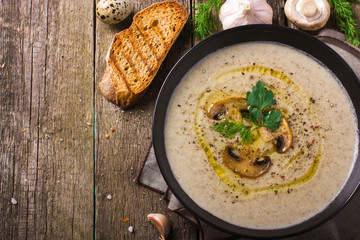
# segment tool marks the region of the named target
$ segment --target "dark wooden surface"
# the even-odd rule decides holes
[[[171,239],[197,239],[197,229],[176,214],[166,212],[166,202],[156,193],[135,184],[134,180],[151,143],[151,128],[153,111],[157,94],[167,74],[176,61],[199,40],[192,37],[190,20],[171,50],[145,96],[134,108],[124,111],[104,99],[97,87],[105,68],[105,56],[113,35],[131,24],[131,17],[118,25],[110,26],[98,21],[95,16],[95,0],[70,1],[66,0],[0,0],[0,239],[158,239],[158,234],[154,227],[147,222],[146,215],[152,212],[160,212],[168,216],[172,223]],[[274,24],[288,25],[284,13],[284,0],[268,0],[274,11]],[[134,0],[134,13],[139,11],[157,0]],[[180,0],[192,17],[195,0]],[[128,231],[129,225],[134,227],[133,234]],[[123,218],[130,218],[128,222],[123,222]],[[11,202],[13,197],[17,204]]]

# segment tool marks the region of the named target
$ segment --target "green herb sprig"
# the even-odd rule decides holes
[[[274,96],[273,92],[267,89],[262,81],[258,81],[256,85],[252,89],[252,91],[247,93],[247,105],[250,106],[248,114],[243,114],[243,117],[249,119],[256,125],[260,127],[265,126],[271,129],[271,130],[275,130],[279,128],[279,124],[281,117],[281,112],[277,110],[264,111],[265,108],[274,104]]]
[[[357,47],[360,45],[360,29],[356,20],[355,17],[352,6],[350,5],[349,1],[345,0],[328,0],[329,4],[334,7],[333,14],[335,18],[337,26],[338,27],[340,31],[344,32],[348,42]],[[355,2],[359,3],[359,1],[355,0],[350,0],[351,2]]]
[[[195,8],[194,9],[198,12],[192,20],[194,24],[194,30],[193,28],[194,36],[197,37],[201,37],[199,38],[204,39],[208,36],[206,35],[212,34],[212,31],[217,29],[217,26],[214,20],[213,8],[218,13],[222,4],[224,0],[209,0],[208,2],[202,3],[197,4]]]
[[[227,138],[231,138],[235,137],[236,134],[239,133],[242,140],[245,144],[249,144],[252,142],[253,138],[252,134],[250,130],[251,126],[246,126],[241,122],[234,122],[230,120],[226,119],[224,121],[218,122],[214,124],[211,128],[216,131],[220,133],[223,136]]]

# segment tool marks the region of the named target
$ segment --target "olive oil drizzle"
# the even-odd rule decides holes
[[[210,147],[205,138],[200,124],[199,126],[199,117],[203,116],[203,110],[201,110],[206,93],[205,91],[199,98],[197,105],[194,126],[197,139],[201,147],[204,151],[211,166],[219,177],[221,181],[229,187],[233,191],[241,193],[245,196],[249,196],[253,191],[254,193],[269,191],[276,191],[282,189],[290,189],[309,181],[314,176],[319,165],[322,154],[321,153],[321,141],[318,141],[318,149],[313,161],[307,172],[303,175],[289,182],[258,188],[250,188],[239,184],[235,181],[233,181],[229,178],[230,170],[225,168],[217,162],[211,151]],[[288,76],[281,72],[263,66],[254,65],[232,69],[219,75],[214,79],[219,82],[223,77],[229,74],[240,74],[247,72],[259,73],[265,75],[270,75],[281,80],[291,87],[300,97],[304,102],[308,99],[304,93]],[[266,86],[271,90],[283,101],[288,105],[294,108],[294,105],[286,98],[284,94],[272,86]],[[290,158],[288,162],[284,164],[284,167],[289,167],[294,161],[302,156],[304,150],[300,149],[294,156]],[[312,106],[310,105],[310,112],[314,114]]]
[[[264,66],[256,65],[250,65],[252,66],[248,66],[237,68],[232,69],[224,72],[220,74],[215,77],[215,81],[222,81],[222,79],[228,75],[232,75],[235,74],[240,75],[245,72],[258,73],[262,75],[269,75],[278,79],[284,82],[289,86],[305,101],[308,99],[303,91],[285,74],[281,72]],[[282,99],[287,105],[293,105],[286,97],[283,93],[277,90],[277,89],[270,85],[267,85],[269,86],[265,86],[270,90],[273,91],[275,95]]]
[[[228,177],[228,175],[226,171],[223,167],[218,164],[210,150],[209,145],[204,137],[202,137],[202,130],[197,126],[195,126],[195,130],[198,140],[199,143],[201,147],[204,151],[211,166],[220,178],[222,182],[232,189],[233,191],[237,191],[237,187]]]
[[[286,183],[280,184],[262,188],[254,189],[254,192],[271,191],[283,189],[290,189],[302,184],[306,182],[312,178],[316,172],[317,169],[319,165],[321,156],[322,156],[321,152],[318,152],[314,159],[312,164],[309,169],[307,173],[298,178]]]

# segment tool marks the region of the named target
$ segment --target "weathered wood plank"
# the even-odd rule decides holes
[[[96,144],[97,148],[96,177],[96,239],[157,239],[158,234],[154,227],[147,222],[146,215],[152,212],[160,212],[166,214],[173,223],[172,228],[172,239],[196,239],[196,228],[174,213],[166,213],[166,202],[156,193],[135,184],[134,180],[146,155],[151,142],[151,134],[152,116],[156,98],[161,85],[170,69],[175,63],[191,46],[190,28],[188,24],[178,38],[144,97],[135,107],[126,111],[121,111],[120,108],[106,101],[96,86],[96,107],[97,131]],[[128,27],[132,20],[132,16],[124,22],[114,26],[108,26],[97,20],[96,29],[96,83],[100,81],[105,69],[105,56],[114,34]],[[157,1],[146,1],[134,0],[134,13]],[[190,11],[189,1],[180,1]],[[133,234],[128,231],[129,225],[134,227]],[[129,218],[130,222],[124,223],[122,218]],[[109,138],[105,139],[105,134],[110,134]],[[111,132],[110,128],[114,128],[114,132]],[[106,197],[111,196],[111,200]]]
[[[62,238],[89,239],[93,238],[93,212],[94,200],[93,196],[94,170],[93,155],[94,157],[93,131],[94,95],[93,90],[94,58],[93,1],[84,0],[72,1],[60,1],[54,0],[49,2],[48,31],[48,47],[46,79],[46,103],[46,114],[40,114],[40,121],[45,123],[40,136],[40,142],[39,155],[44,154],[44,163],[48,169],[49,179],[46,183],[48,213],[47,230],[51,239]]]
[[[93,132],[92,128],[93,116],[93,26],[93,1],[50,1],[34,0],[32,1],[7,1],[0,4],[1,19],[0,62],[5,64],[1,70],[0,107],[1,130],[0,153],[1,165],[0,169],[1,203],[0,233],[1,239],[91,239],[93,235]],[[17,199],[17,205],[10,204],[11,197]]]
[[[24,154],[26,151],[26,146],[29,136],[25,132],[24,126],[29,125],[29,112],[27,107],[29,92],[25,90],[25,86],[23,74],[21,67],[14,67],[18,65],[22,67],[23,52],[23,32],[27,26],[24,21],[13,21],[13,16],[17,16],[21,15],[21,10],[30,8],[28,6],[23,8],[18,4],[8,2],[4,3],[0,3],[0,67],[0,159],[0,239],[12,239],[19,234],[19,219],[20,217],[19,208],[28,205],[22,201],[22,205],[12,205],[11,200],[13,198],[19,200],[20,195],[16,189],[19,182],[19,164],[22,159],[25,163]]]
[[[273,11],[273,23],[274,25],[278,25],[285,26],[285,21],[284,8],[284,4],[285,0],[267,0],[268,4],[272,7]]]

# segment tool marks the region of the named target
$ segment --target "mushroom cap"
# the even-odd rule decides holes
[[[285,13],[286,17],[298,27],[304,30],[311,30],[313,31],[322,28],[327,22],[330,16],[330,6],[327,0],[287,0],[285,4]]]
[[[212,119],[220,120],[222,116],[233,121],[240,121],[242,120],[241,111],[247,109],[246,100],[245,98],[237,97],[230,97],[232,98],[227,98],[216,102],[211,104],[207,111],[207,116]]]
[[[269,168],[271,164],[271,159],[267,156],[261,159],[258,158],[259,154],[259,149],[255,150],[246,145],[242,146],[241,148],[238,146],[228,145],[230,146],[226,146],[223,152],[223,162],[228,168],[232,170],[237,174],[243,177],[252,178],[256,178],[264,174]]]

